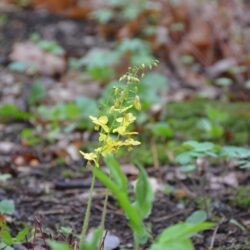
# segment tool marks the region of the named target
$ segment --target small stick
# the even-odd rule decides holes
[[[45,235],[42,228],[42,225],[39,219],[37,218],[35,218],[37,224],[41,233],[42,240],[43,240],[45,248],[48,249],[49,249],[47,245]]]
[[[33,250],[34,250],[36,238],[37,230],[37,223],[35,223],[35,227],[33,241],[32,246],[33,244],[32,249]]]
[[[106,230],[104,235],[100,246],[100,250],[103,250],[104,248],[104,244],[108,231]]]
[[[213,250],[215,241],[215,238],[218,231],[219,227],[225,220],[225,218],[222,218],[222,219],[218,224],[215,229],[213,233],[210,245],[208,250]]]

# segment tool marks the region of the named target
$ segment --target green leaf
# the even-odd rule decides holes
[[[50,245],[51,250],[71,250],[68,244],[62,242],[58,242],[51,240],[49,240],[48,243],[49,247]]]
[[[28,120],[30,118],[30,114],[25,112],[20,111],[15,105],[7,104],[0,106],[0,117],[1,121],[2,119],[7,121],[12,120],[21,120],[19,121]]]
[[[3,250],[14,250],[14,248],[5,244],[6,243],[0,242],[0,249]],[[0,232],[0,234],[1,234],[1,233]]]
[[[82,242],[80,246],[80,250],[95,250],[99,249],[99,245],[102,235],[102,230],[99,228],[98,228],[92,232],[91,233],[91,237],[83,242]]]
[[[7,245],[11,246],[14,242],[14,241],[10,233],[9,232],[4,230],[5,231],[0,231],[0,240]]]
[[[215,225],[211,223],[192,224],[186,223],[179,223],[179,224],[171,226],[163,231],[158,238],[158,241],[162,242],[177,241],[184,239],[187,239],[199,232],[212,228]]]
[[[103,50],[96,48],[97,49],[92,49],[81,61],[82,64],[87,66],[88,70],[96,68],[104,68],[109,67],[117,63],[119,58],[119,55],[116,53],[111,51]]]
[[[195,158],[193,152],[183,152],[176,156],[175,161],[180,164],[184,165],[185,164],[190,164]]]
[[[79,108],[84,118],[88,118],[90,115],[95,116],[98,114],[98,109],[97,102],[93,99],[85,97],[81,97],[81,98],[76,99],[75,103]]]
[[[25,128],[27,129],[22,130],[21,135],[21,139],[25,141],[29,146],[33,146],[39,144],[41,142],[41,138],[35,135],[33,130],[31,129]]]
[[[180,171],[183,173],[191,173],[196,171],[197,169],[198,168],[194,165],[192,164],[188,164],[190,165],[187,165],[180,167]]]
[[[204,142],[200,143],[196,141],[188,141],[182,144],[185,146],[188,146],[192,148],[194,150],[198,152],[205,152],[210,150],[214,150],[213,149],[215,145],[213,143],[209,142]]]
[[[66,236],[70,235],[70,233],[71,235],[73,231],[71,227],[65,227],[63,226],[59,228],[61,229],[57,230],[62,234]]]
[[[222,150],[222,151],[221,155],[224,156],[231,158],[245,158],[250,157],[250,150],[246,148],[241,147],[229,146],[224,146]]]
[[[136,209],[132,206],[128,197],[127,192],[122,191],[117,184],[113,181],[105,174],[99,169],[97,168],[92,168],[92,171],[96,178],[113,194],[114,198],[115,198],[126,215],[129,221],[130,226],[133,231],[134,234],[139,242],[144,241],[148,236],[147,232],[146,232],[141,219]]]
[[[152,209],[154,197],[154,192],[153,194],[152,188],[148,180],[148,177],[146,172],[142,166],[139,166],[140,172],[139,178],[138,179],[136,183],[135,194],[135,201],[134,205],[142,219],[143,219],[147,218],[150,214]]]
[[[9,64],[9,66],[8,66],[11,71],[13,71],[21,73],[25,72],[28,67],[26,63],[22,62],[11,62],[13,63]]]
[[[22,243],[26,240],[25,239],[29,232],[29,228],[27,227],[24,228],[24,229],[19,232],[15,238],[15,243]]]
[[[172,130],[166,122],[160,122],[153,124],[151,127],[151,129],[154,135],[157,136],[161,137],[170,138],[173,136],[173,132]]]
[[[0,174],[0,182],[5,182],[12,177],[10,174]]]
[[[41,40],[37,42],[37,46],[44,51],[49,52],[47,53],[51,53],[58,56],[62,56],[65,52],[63,48],[55,41],[43,40]]]
[[[111,174],[112,178],[114,181],[123,192],[127,193],[128,183],[126,176],[123,173],[119,164],[112,155],[109,155],[105,157],[105,162],[110,171],[110,176]]]
[[[183,240],[170,241],[166,243],[158,242],[154,243],[151,247],[150,250],[183,250],[194,250],[194,247],[191,240],[189,239],[181,239]]]
[[[150,51],[150,48],[148,43],[142,40],[137,38],[132,39],[128,39],[128,38],[122,41],[117,48],[118,51],[122,53],[131,52],[138,53],[146,53]]]
[[[108,9],[101,9],[96,11],[95,11],[90,15],[92,16],[99,22],[103,24],[105,24],[109,22],[113,17],[113,15],[114,15],[112,10]]]
[[[223,77],[221,78],[216,79],[215,83],[218,85],[223,87],[227,87],[233,84],[233,83],[232,79]]]
[[[186,219],[186,221],[187,223],[192,224],[200,224],[206,221],[207,219],[207,213],[203,210],[198,210],[194,212]]]
[[[15,211],[15,206],[13,201],[11,200],[2,200],[0,203],[0,214],[4,214],[9,215],[13,214]]]
[[[38,103],[43,100],[46,96],[46,90],[44,86],[41,82],[37,82],[35,83],[31,86],[31,87],[28,97],[28,101],[30,105],[34,105]]]
[[[157,104],[162,102],[162,100],[161,95],[165,95],[167,93],[168,87],[168,83],[166,77],[158,73],[149,73],[145,75],[145,76],[142,80],[142,84],[140,84],[139,89],[139,93],[141,97],[142,103],[144,109],[149,109],[153,104]]]

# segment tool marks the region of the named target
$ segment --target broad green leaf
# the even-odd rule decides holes
[[[17,106],[9,104],[5,104],[5,105],[0,106],[0,119],[7,120],[19,120],[23,121],[24,120],[28,120],[30,118],[30,114],[25,112],[20,111]]]
[[[207,219],[207,213],[203,210],[198,210],[194,212],[186,219],[186,221],[187,223],[192,224],[199,224],[205,222]]]
[[[92,171],[96,178],[112,193],[114,197],[118,202],[120,206],[123,210],[127,217],[132,230],[139,242],[144,240],[147,236],[147,232],[146,232],[141,219],[136,209],[132,206],[128,197],[127,193],[120,190],[116,183],[110,179],[107,175],[103,173],[100,169],[96,168],[92,168]]]
[[[62,242],[58,242],[51,240],[49,240],[48,243],[51,249],[52,250],[71,250],[68,244]]]
[[[34,83],[31,87],[28,97],[28,101],[30,105],[33,105],[38,103],[43,100],[46,96],[46,90],[44,86],[44,84],[39,81],[38,81]]]
[[[189,239],[180,239],[182,240],[170,241],[165,243],[159,242],[154,243],[151,247],[150,250],[184,250],[194,250],[194,247],[191,240]]]
[[[250,161],[246,161],[248,160],[244,161],[241,161],[241,165],[240,168],[245,169],[250,169]]]
[[[19,232],[15,238],[15,243],[22,243],[26,240],[25,239],[29,232],[29,228],[27,227],[24,228],[24,229]]]
[[[0,231],[0,240],[7,245],[11,246],[14,242],[14,240],[11,235],[8,231],[4,230],[5,231]]]
[[[63,226],[59,228],[61,229],[57,230],[62,234],[66,236],[71,234],[73,231],[71,227],[65,227]]]
[[[185,164],[190,164],[195,158],[193,154],[193,152],[184,152],[176,156],[175,161],[180,164],[184,165]]]
[[[148,177],[146,172],[142,166],[139,166],[140,172],[139,178],[138,179],[136,183],[135,192],[135,201],[134,205],[142,219],[146,219],[150,214],[152,209],[154,197],[154,192],[153,194],[152,188],[148,180]]]
[[[188,164],[190,165],[187,165],[180,167],[180,171],[183,173],[191,173],[196,171],[197,169],[198,168],[194,165],[192,164]]]
[[[5,182],[12,177],[10,174],[0,174],[0,182]]]
[[[15,211],[15,206],[13,201],[11,200],[2,200],[0,203],[0,214],[4,214],[9,215],[13,214]]]
[[[112,155],[107,155],[109,156],[105,157],[105,162],[110,171],[110,176],[111,174],[112,178],[114,181],[119,187],[123,192],[127,193],[128,184],[126,176],[123,173],[119,164]]]
[[[153,124],[151,127],[151,129],[154,135],[157,136],[161,137],[170,138],[173,136],[173,132],[172,130],[166,122],[160,122]]]
[[[96,68],[97,69],[106,68],[111,66],[117,63],[119,58],[119,56],[116,52],[104,50],[97,48],[93,49],[82,59],[82,64],[85,64],[89,70]]]
[[[149,44],[146,42],[140,39],[136,38],[132,39],[125,39],[121,42],[117,48],[118,51],[122,53],[130,52],[139,53],[148,53],[150,50]]]
[[[0,249],[3,250],[1,249],[6,250],[14,250],[14,248],[5,244],[6,243],[0,242]]]
[[[99,22],[103,24],[105,24],[109,22],[113,17],[114,14],[112,10],[108,9],[102,9],[95,11],[90,15],[94,18]]]
[[[82,242],[80,246],[80,250],[95,250],[99,249],[99,245],[102,235],[102,230],[99,228],[95,230],[96,231],[91,232],[91,236],[90,238]],[[86,237],[88,238],[88,236]]]
[[[35,136],[34,130],[27,128],[26,128],[22,130],[21,135],[20,135],[22,140],[24,140],[27,145],[32,146],[39,144],[41,142],[41,138],[36,135]]]
[[[241,147],[229,146],[224,146],[222,149],[222,154],[220,155],[225,156],[231,158],[245,158],[250,157],[250,149],[245,148]]]
[[[185,146],[189,146],[193,149],[198,152],[205,152],[209,150],[213,150],[213,149],[215,145],[213,143],[209,142],[204,142],[200,143],[196,141],[188,141],[182,144]]]
[[[171,226],[163,231],[158,238],[159,242],[177,241],[182,239],[186,239],[189,238],[199,232],[212,228],[214,224],[210,223],[193,224],[183,223],[179,223],[179,224]]]
[[[23,62],[20,62],[16,61],[18,62],[13,62],[9,64],[8,68],[12,71],[19,72],[19,73],[23,73],[27,70],[28,66],[27,64]]]
[[[75,104],[80,108],[82,115],[84,118],[88,118],[90,115],[95,116],[98,114],[98,109],[97,102],[93,99],[85,97],[81,97],[81,98],[76,99]]]
[[[227,87],[233,84],[233,83],[232,79],[223,77],[216,79],[215,83],[220,86],[225,87]]]

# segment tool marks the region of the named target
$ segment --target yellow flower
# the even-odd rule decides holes
[[[92,161],[95,163],[95,166],[99,167],[98,159],[98,155],[95,153],[85,153],[81,151],[80,152],[83,156],[88,162],[88,163]]]
[[[112,106],[110,109],[110,113],[112,113],[114,111],[118,112],[123,113],[132,108],[133,106],[134,105],[130,105],[124,108],[118,109],[120,108],[115,108],[115,106]]]
[[[117,133],[116,132],[121,135],[123,136],[127,135],[131,135],[138,134],[137,132],[129,132],[125,131],[127,130],[127,127],[123,126],[120,126],[115,129],[113,129],[113,133]]]
[[[95,152],[102,154],[104,156],[112,153],[117,151],[122,145],[122,142],[115,140],[110,137],[107,137],[105,141],[105,144],[103,146],[99,147],[96,150],[95,148]]]
[[[106,140],[107,136],[106,134],[100,133],[99,138],[100,143],[101,142]]]
[[[126,128],[137,119],[136,118],[132,113],[128,113],[123,117],[117,118],[116,120],[117,122],[122,124],[122,126],[126,127]]]
[[[101,116],[98,118],[91,116],[90,117],[90,118],[95,125],[96,125],[95,128],[97,130],[98,130],[100,126],[107,134],[109,132],[109,128],[106,124],[108,123],[108,117],[106,116]]]
[[[122,143],[124,146],[136,146],[142,144],[140,142],[135,140],[131,138],[130,138],[126,140]]]
[[[135,107],[138,111],[141,110],[141,106],[140,99],[138,95],[136,95],[134,105]]]

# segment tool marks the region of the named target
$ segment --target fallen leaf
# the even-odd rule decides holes
[[[66,62],[64,57],[62,56],[53,55],[53,54],[46,52],[41,49],[32,42],[27,41],[27,42],[16,43],[13,48],[12,52],[10,55],[10,59],[15,62],[20,62],[25,64],[28,68],[40,73],[43,74],[52,76],[56,74],[60,74],[64,72],[66,68]]]

